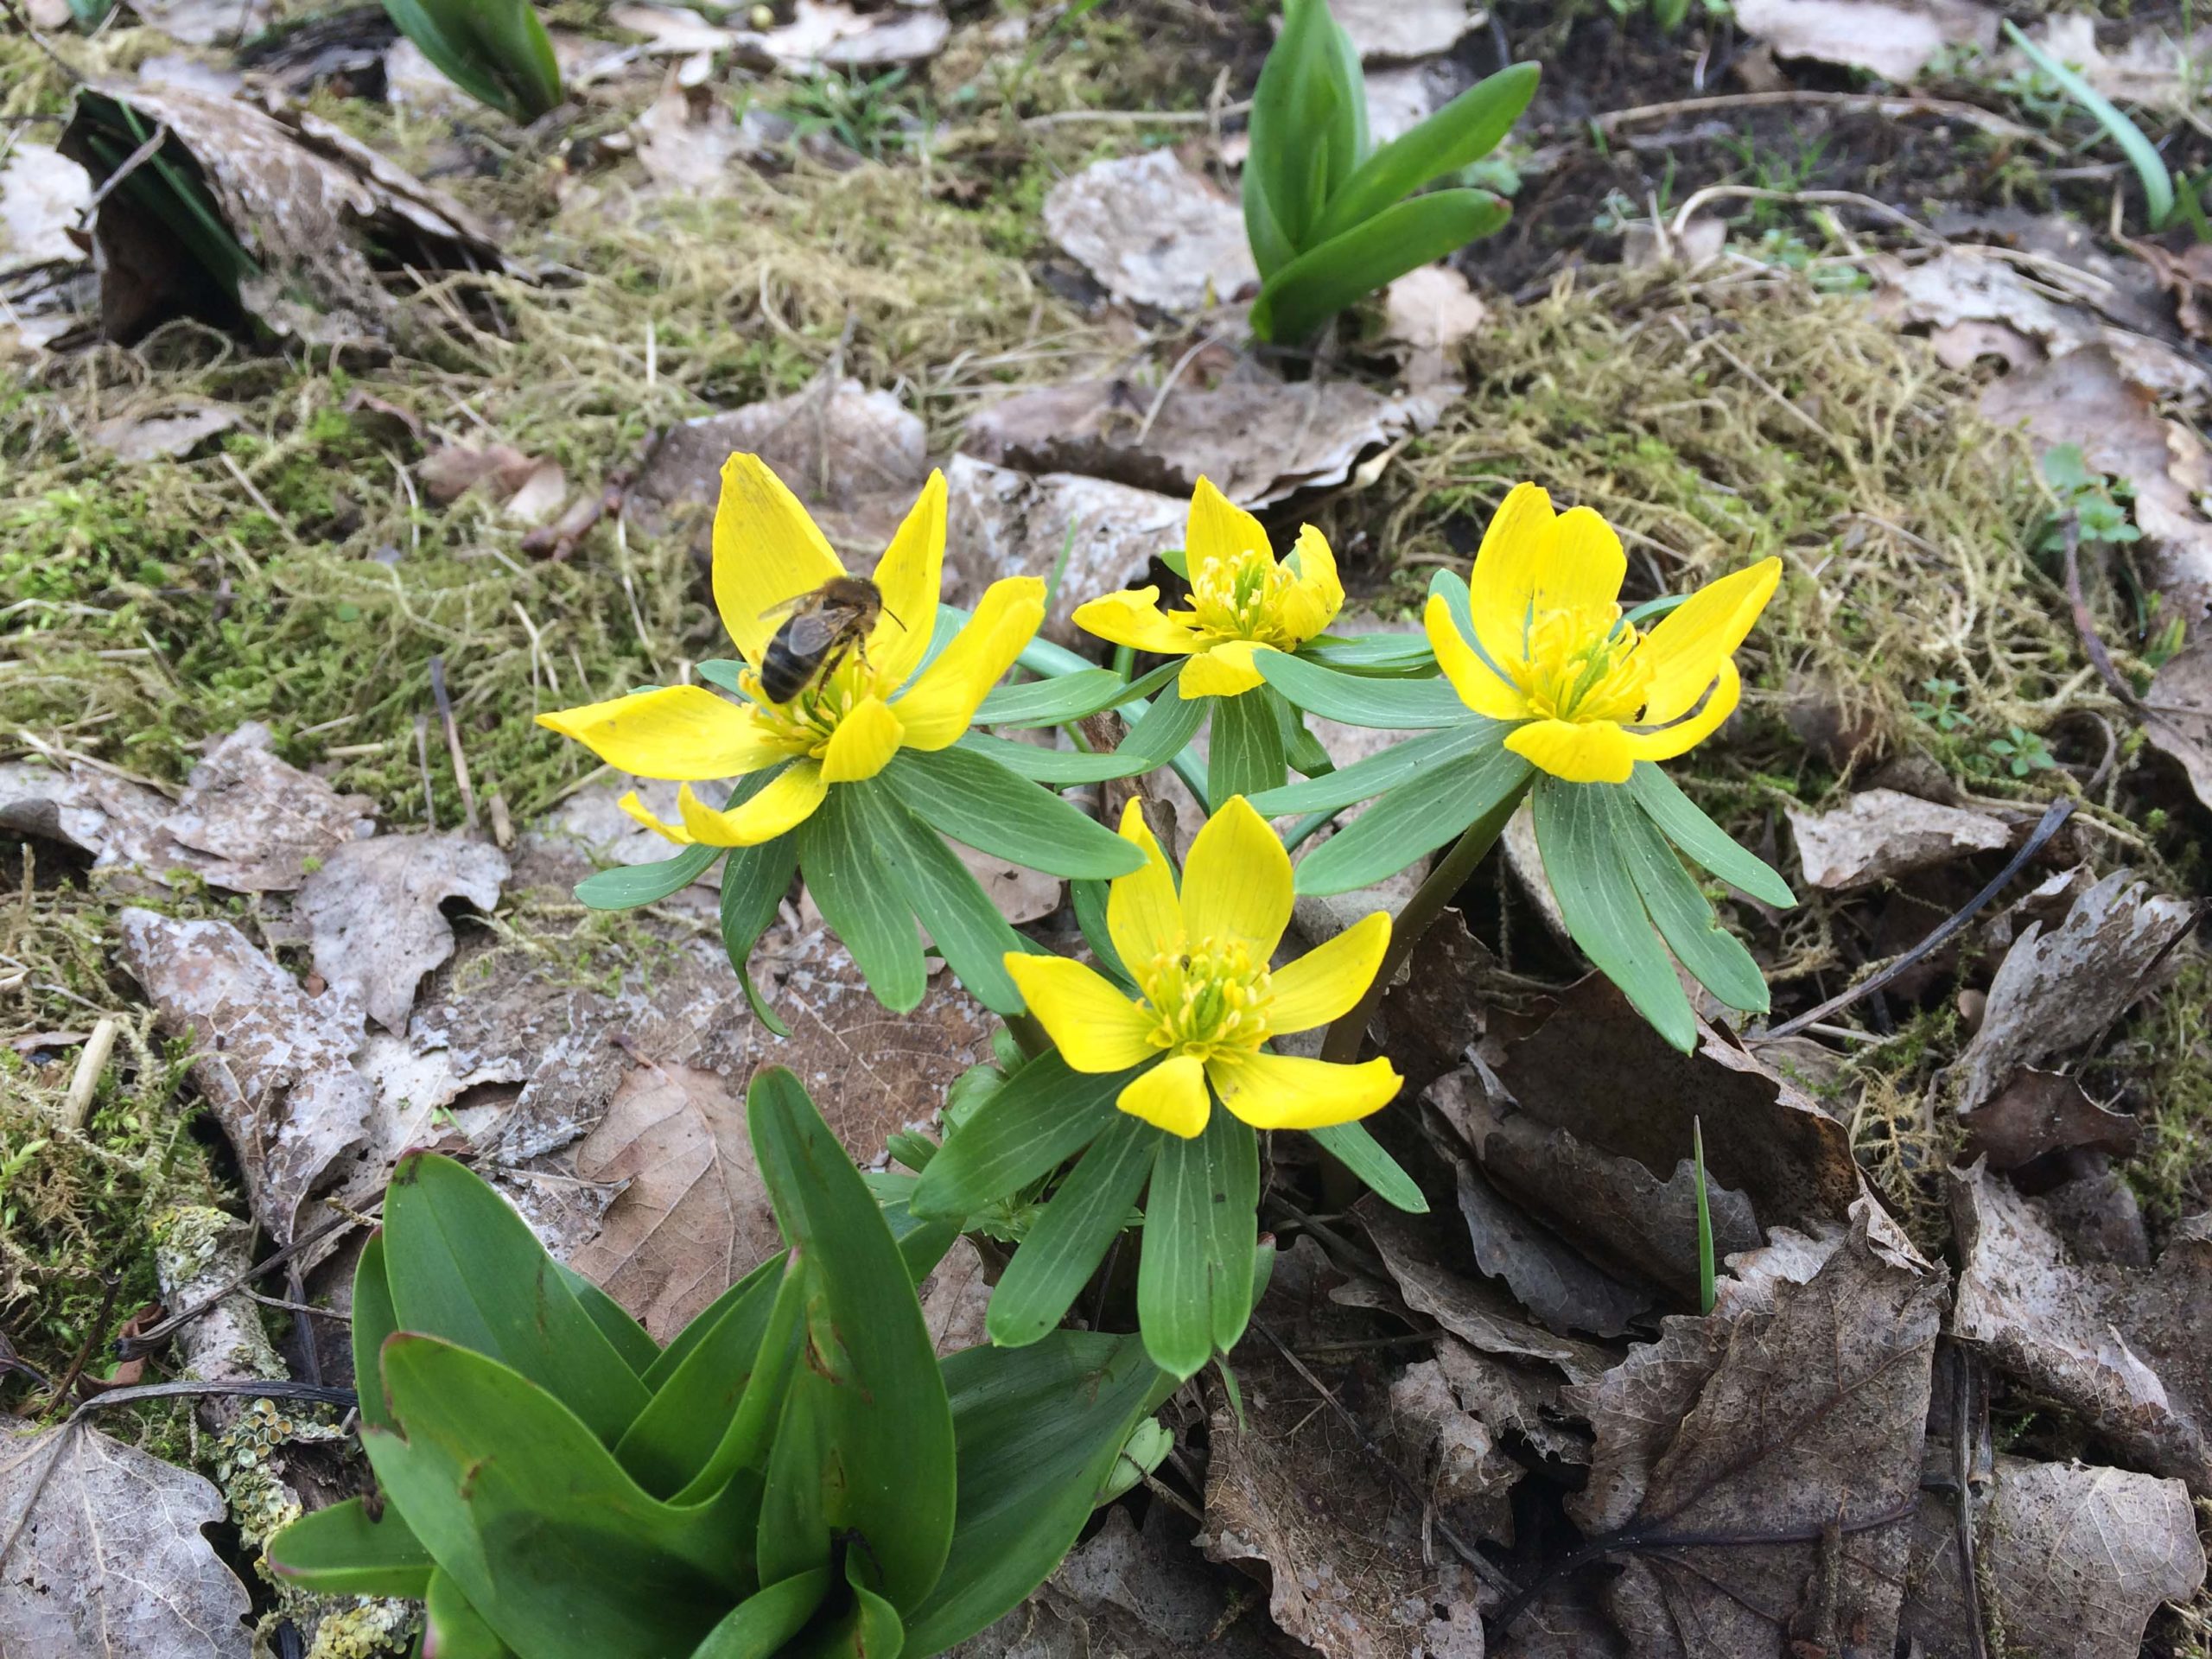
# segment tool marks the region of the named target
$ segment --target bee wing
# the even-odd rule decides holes
[[[817,656],[827,652],[837,639],[841,624],[837,614],[828,610],[816,609],[793,615],[784,626],[782,635],[787,650],[802,658]]]

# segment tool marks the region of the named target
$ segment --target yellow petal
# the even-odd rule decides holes
[[[1707,585],[1660,620],[1637,646],[1637,655],[1651,663],[1652,675],[1642,723],[1661,725],[1676,721],[1693,709],[1712,684],[1720,665],[1739,646],[1777,589],[1783,566],[1779,558],[1770,557]]]
[[[1185,655],[1204,649],[1208,637],[1186,623],[1175,620],[1160,610],[1156,586],[1109,594],[1079,606],[1071,615],[1075,625],[1109,642],[1162,655]]]
[[[1332,550],[1323,534],[1313,525],[1301,526],[1294,554],[1299,572],[1297,581],[1281,602],[1280,623],[1300,644],[1325,631],[1342,608],[1344,595]]]
[[[1594,609],[1615,603],[1625,571],[1625,556],[1618,537],[1596,512],[1582,506],[1554,518],[1547,493],[1532,484],[1522,484],[1510,492],[1486,532],[1469,580],[1471,613],[1478,637],[1494,661],[1506,668],[1524,659],[1523,631],[1531,614],[1555,609]]]
[[[673,824],[660,819],[645,806],[638,793],[632,791],[625,793],[618,801],[618,807],[636,822],[673,842],[682,845],[692,844],[693,837],[680,823]]]
[[[726,810],[712,808],[699,801],[688,785],[679,790],[678,804],[685,829],[694,842],[722,846],[749,846],[766,843],[796,826],[817,809],[828,790],[820,765],[809,760],[795,762],[747,801]]]
[[[1637,752],[1627,732],[1615,722],[1604,721],[1578,722],[1548,718],[1515,728],[1504,739],[1504,747],[1529,760],[1537,768],[1570,782],[1619,784],[1629,779]]]
[[[1431,594],[1424,613],[1424,629],[1440,666],[1460,698],[1473,712],[1495,719],[1520,719],[1530,713],[1524,695],[1484,664],[1460,631],[1446,601],[1440,594]]]
[[[1194,1057],[1178,1055],[1136,1077],[1121,1091],[1116,1103],[1120,1109],[1187,1141],[1203,1133],[1211,1109],[1204,1066]]]
[[[1147,862],[1139,870],[1112,880],[1108,890],[1107,922],[1109,938],[1125,969],[1135,976],[1155,956],[1180,954],[1185,946],[1184,922],[1172,867],[1143,818],[1141,799],[1133,796],[1125,805],[1119,833],[1143,850]]]
[[[1144,1009],[1089,966],[1065,958],[1011,951],[1005,954],[1005,965],[1031,1013],[1046,1029],[1068,1065],[1076,1071],[1091,1073],[1117,1072],[1138,1065],[1160,1052],[1148,1039],[1156,1023]]]
[[[747,709],[700,685],[682,685],[635,693],[606,702],[540,715],[537,723],[584,744],[602,760],[621,771],[645,777],[672,780],[705,780],[728,778],[760,769],[789,756],[790,747],[770,737]]]
[[[722,622],[744,658],[756,669],[779,622],[766,615],[843,572],[843,567],[802,505],[759,456],[738,453],[724,464],[713,537],[713,593]]]
[[[905,728],[902,746],[929,752],[946,747],[968,732],[980,703],[1033,639],[1044,617],[1044,583],[1034,577],[1016,577],[994,582],[986,591],[969,621],[896,702],[896,712]]]
[[[1732,660],[1723,658],[1710,696],[1698,714],[1656,731],[1628,734],[1626,739],[1631,758],[1655,760],[1679,756],[1706,739],[1732,714],[1740,701],[1741,678]]]
[[[832,785],[859,782],[874,777],[887,765],[900,746],[903,728],[899,715],[877,696],[865,696],[837,721],[821,760],[823,782]]]
[[[1224,640],[1192,657],[1178,676],[1179,696],[1183,699],[1236,696],[1263,684],[1263,677],[1252,660],[1256,648],[1254,642],[1247,640]]]
[[[921,494],[875,568],[874,577],[885,609],[867,642],[868,660],[883,684],[894,689],[903,684],[925,657],[937,616],[946,539],[946,485],[942,473],[933,469]]]
[[[1252,514],[1231,503],[1206,477],[1200,476],[1194,488],[1186,524],[1185,552],[1189,568],[1194,574],[1209,557],[1227,560],[1251,548],[1271,552],[1270,543],[1264,528]]]
[[[1315,1128],[1356,1120],[1379,1109],[1396,1095],[1403,1081],[1386,1058],[1352,1065],[1268,1053],[1223,1053],[1208,1062],[1207,1073],[1225,1107],[1239,1118],[1258,1128]]]
[[[1271,957],[1289,920],[1294,903],[1292,862],[1273,830],[1242,796],[1236,796],[1217,810],[1196,835],[1185,868],[1180,901],[1185,928],[1192,939],[1242,940],[1262,962]]]
[[[1332,1022],[1355,1007],[1378,972],[1389,942],[1392,924],[1387,912],[1376,912],[1272,975],[1272,999],[1267,1009],[1268,1029],[1274,1033],[1300,1032]]]

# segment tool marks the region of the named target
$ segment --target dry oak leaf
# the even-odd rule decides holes
[[[2151,1616],[2163,1602],[2185,1602],[2202,1583],[2207,1565],[2184,1484],[2132,1471],[1999,1455],[1989,1485],[1977,1487],[1975,1561],[1981,1589],[1978,1604],[1963,1595],[1955,1503],[1929,1496],[1916,1518],[1912,1566],[1900,1633],[1927,1659],[1972,1659],[1971,1607],[1984,1606],[2007,1652],[2081,1659],[2136,1659]]]
[[[2192,907],[2178,899],[2154,894],[2124,868],[2109,874],[2080,895],[2055,930],[2031,924],[2014,943],[1992,979],[1980,1028],[1957,1062],[1960,1111],[1971,1112],[1990,1098],[2019,1065],[2033,1065],[2096,1036],[2137,1000],[2162,985],[2181,965],[2176,943],[2195,918]]]
[[[2212,1310],[2212,1217],[2198,1217],[2177,1227],[2154,1268],[2080,1261],[2050,1223],[2043,1205],[1977,1166],[1951,1173],[1951,1207],[1962,1262],[1952,1328],[1957,1338],[1981,1344],[2001,1370],[2075,1412],[2100,1440],[2154,1473],[2183,1480],[2201,1497],[2212,1494],[2212,1344],[2206,1341],[2208,1310]]]
[[[1887,1654],[1892,1646],[1919,1484],[1932,1357],[1947,1275],[1878,1238],[1876,1205],[1865,1198],[1853,1207],[1851,1233],[1807,1282],[1774,1284],[1771,1308],[1728,1318],[1668,1318],[1659,1343],[1640,1347],[1596,1385],[1568,1391],[1592,1419],[1597,1442],[1588,1487],[1567,1508],[1594,1540],[1613,1540],[1625,1569],[1607,1592],[1608,1605],[1634,1653],[1679,1659],[1770,1659],[1802,1641],[1817,1651]]]
[[[1865,887],[1976,853],[2005,849],[2012,842],[2011,828],[1993,815],[1937,804],[1889,789],[1869,789],[1854,795],[1836,809],[1818,813],[1787,808],[1806,881],[1815,887],[1839,891]]]
[[[1989,1101],[1960,1117],[1966,1135],[1962,1156],[1969,1160],[1987,1156],[1992,1169],[2005,1173],[2055,1152],[2088,1148],[2120,1159],[2133,1154],[2141,1139],[2141,1122],[2131,1115],[2112,1111],[2093,1101],[2075,1077],[2024,1066],[2017,1070]]]
[[[206,1479],[78,1423],[39,1433],[14,1419],[0,1417],[0,1539],[13,1543],[0,1573],[0,1653],[46,1659],[248,1659],[253,1646],[245,1620],[251,1605],[245,1588],[215,1552],[200,1529],[226,1518],[221,1493]]]
[[[315,968],[330,987],[359,1001],[370,1017],[394,1034],[405,1033],[417,986],[423,976],[453,956],[454,932],[441,906],[458,897],[486,912],[495,907],[510,872],[507,859],[497,849],[456,835],[392,835],[339,846],[301,882],[295,912],[310,928]]]
[[[361,1034],[357,1009],[338,999],[314,1000],[236,927],[220,920],[181,920],[132,906],[118,917],[123,960],[156,1008],[162,1031],[192,1039],[192,1075],[232,1147],[254,1214],[280,1243],[293,1239],[302,1207],[369,1138],[375,1091],[351,1062]]]

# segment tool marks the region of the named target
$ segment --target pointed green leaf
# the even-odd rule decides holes
[[[399,1427],[364,1432],[364,1443],[385,1495],[488,1626],[531,1659],[594,1659],[611,1652],[688,1652],[752,1582],[741,1543],[753,1519],[745,1503],[678,1510],[655,1501],[629,1478],[587,1427],[552,1395],[492,1358],[436,1338],[401,1332],[385,1344],[382,1368]]]
[[[1188,1140],[1170,1135],[1161,1138],[1147,1203],[1138,1288],[1139,1320],[1146,1349],[1160,1369],[1183,1379],[1202,1369],[1217,1347],[1230,1347],[1249,1320],[1256,1229],[1257,1144],[1252,1129],[1217,1104],[1202,1135]]]
[[[1680,963],[1720,1001],[1745,1013],[1764,1014],[1770,1006],[1765,979],[1744,944],[1727,931],[1671,846],[1624,789],[1609,788],[1606,809],[1610,834],[1618,845],[1648,913]]]
[[[1090,669],[1018,684],[1000,686],[987,696],[975,715],[975,724],[1014,728],[1063,724],[1153,695],[1176,677],[1182,665],[1179,659],[1166,663],[1131,682],[1108,669]]]
[[[632,908],[654,903],[696,882],[726,849],[701,843],[684,848],[671,859],[651,863],[618,867],[600,871],[579,882],[573,891],[576,900],[589,908],[605,910]]]
[[[1411,779],[1465,764],[1465,758],[1497,743],[1505,727],[1471,716],[1459,724],[1416,736],[1337,770],[1254,797],[1250,804],[1265,817],[1340,809],[1402,785]]]
[[[1135,1073],[1091,1074],[1075,1072],[1055,1051],[1024,1065],[981,1106],[969,1121],[952,1131],[918,1181],[911,1203],[915,1213],[928,1217],[962,1218],[978,1213],[1044,1176],[1091,1142],[1117,1116],[1114,1101]]]
[[[1255,664],[1270,684],[1299,709],[1347,724],[1389,731],[1456,727],[1475,718],[1446,680],[1438,677],[1422,679],[1384,678],[1340,672],[1285,652],[1255,652]]]
[[[877,787],[874,779],[868,785],[851,785],[853,814],[866,825],[867,840],[878,849],[880,870],[900,892],[966,989],[996,1014],[1010,1014],[1020,1012],[1024,1002],[1005,967],[1005,956],[1028,949],[962,860],[935,831],[918,819],[890,786]]]
[[[1112,878],[1141,868],[1143,856],[1133,844],[1050,791],[982,753],[957,747],[932,753],[900,751],[882,777],[912,813],[943,836],[1035,870],[1071,878]]]
[[[884,877],[890,851],[872,833],[871,817],[859,798],[874,782],[832,785],[821,805],[797,830],[799,858],[809,893],[856,963],[877,1000],[893,1013],[907,1013],[918,1005],[927,988],[927,969],[914,917],[902,889]]]
[[[1535,827],[1546,875],[1574,941],[1596,967],[1606,974],[1668,1042],[1686,1052],[1695,1046],[1695,1018],[1625,865],[1626,850],[1608,830],[1605,796],[1614,786],[1568,784],[1548,774],[1540,779],[1533,794]]]
[[[643,1377],[659,1359],[661,1350],[645,1329],[622,1306],[596,1284],[564,1264],[557,1264],[563,1279],[594,1323],[632,1369]]]
[[[1094,1141],[1031,1227],[992,1294],[987,1314],[987,1332],[994,1343],[1008,1348],[1038,1342],[1057,1326],[1124,1226],[1149,1174],[1162,1132],[1134,1116],[1121,1115]]]
[[[1402,871],[1526,787],[1532,771],[1527,760],[1500,746],[1467,759],[1437,766],[1381,796],[1364,813],[1298,862],[1295,884],[1300,893],[1330,894],[1369,887]]]
[[[1488,77],[1394,140],[1373,151],[1334,194],[1313,232],[1313,241],[1321,244],[1363,223],[1392,204],[1490,154],[1517,120],[1536,92],[1540,73],[1536,63],[1514,64]]]
[[[391,1298],[382,1229],[370,1235],[358,1260],[353,1281],[350,1338],[359,1412],[363,1427],[389,1427],[391,1421],[378,1370],[383,1342],[400,1327]]]
[[[828,1569],[832,1559],[833,1529],[825,1511],[825,1475],[842,1468],[843,1458],[830,1444],[829,1426],[823,1421],[823,1402],[812,1390],[787,1389],[768,1449],[755,1549],[758,1576],[768,1583]],[[796,1281],[804,1286],[806,1276],[802,1268]]]
[[[266,1551],[270,1568],[278,1578],[313,1594],[380,1596],[419,1599],[425,1594],[435,1562],[400,1515],[387,1505],[379,1517],[371,1517],[363,1499],[355,1498],[307,1514],[271,1538]]]
[[[823,1518],[837,1535],[856,1534],[865,1541],[874,1586],[896,1606],[912,1606],[925,1593],[944,1564],[952,1530],[956,1484],[952,1424],[930,1336],[897,1245],[865,1183],[791,1072],[772,1066],[756,1077],[748,1092],[748,1120],[755,1152],[780,1224],[811,1284],[802,1332],[805,1355],[794,1370],[775,1463],[798,1403],[804,1400],[819,1428],[824,1460],[814,1465]]]
[[[423,1659],[513,1659],[512,1651],[468,1602],[456,1580],[441,1570],[429,1576],[425,1591],[425,1625],[421,1649]]]
[[[1288,777],[1281,734],[1268,688],[1263,685],[1236,696],[1215,698],[1209,751],[1208,791],[1213,802],[1223,803],[1237,795],[1249,796],[1283,786]]]
[[[1357,1121],[1307,1130],[1307,1134],[1339,1160],[1377,1197],[1403,1212],[1416,1214],[1427,1213],[1429,1206],[1418,1185],[1363,1124]]]
[[[826,1566],[766,1586],[729,1612],[692,1654],[690,1659],[776,1659],[785,1643],[804,1626],[830,1590],[832,1574]]]
[[[471,96],[521,122],[532,120],[560,104],[563,95],[560,73],[550,41],[528,0],[385,0],[385,8],[396,25],[450,81]]]
[[[383,1248],[394,1313],[401,1330],[445,1338],[500,1362],[552,1392],[606,1442],[617,1440],[647,1402],[645,1385],[592,1319],[526,1224],[501,1197],[466,1167],[441,1155],[416,1152],[400,1160],[386,1192]]]
[[[741,1294],[715,1305],[722,1311],[688,1348],[682,1361],[658,1379],[652,1398],[614,1448],[617,1459],[640,1485],[658,1496],[674,1500],[714,1463],[721,1479],[753,1459],[753,1446],[737,1444],[716,1458],[751,1383],[766,1331],[787,1278],[783,1258],[772,1258],[739,1283]],[[788,1292],[785,1323],[788,1331],[796,1319],[800,1293]],[[772,1424],[774,1413],[755,1410],[762,1429]],[[788,1361],[788,1344],[772,1358]]]
[[[1637,761],[1627,787],[1644,812],[1677,849],[1714,877],[1760,901],[1777,908],[1794,908],[1797,901],[1786,881],[1757,856],[1744,849],[1701,811],[1659,766],[1649,762]]]
[[[1403,276],[1502,227],[1510,216],[1510,205],[1485,190],[1454,188],[1410,198],[1381,211],[1357,226],[1306,251],[1268,281],[1252,307],[1253,327],[1264,338],[1286,343],[1307,338],[1336,314]]]
[[[1107,755],[1047,750],[974,732],[961,740],[959,747],[995,760],[1019,775],[1046,784],[1089,783],[1137,775],[1168,763],[1188,746],[1204,723],[1210,698],[1183,699],[1177,691],[1163,691],[1137,719],[1116,750]]]
[[[1020,1349],[976,1347],[951,1356],[943,1362],[959,1448],[959,1510],[950,1555],[928,1599],[907,1615],[908,1653],[934,1655],[967,1638],[1015,1606],[1056,1568],[1090,1516],[1096,1498],[1133,1427],[1172,1392],[1176,1382],[1154,1366],[1135,1337],[1063,1331]]]
[[[1306,642],[1296,653],[1300,660],[1347,672],[1387,676],[1434,669],[1433,652],[1424,634],[1415,632],[1381,633],[1352,637],[1322,635]]]
[[[722,1320],[764,1284],[779,1280],[785,1266],[782,1256],[772,1256],[755,1266],[692,1319],[661,1353],[644,1377],[649,1389],[658,1395],[677,1370],[685,1364],[709,1337],[717,1332]]]
[[[787,834],[760,846],[733,849],[724,868],[720,896],[720,925],[725,950],[754,1014],[777,1036],[789,1038],[791,1031],[760,995],[750,974],[749,961],[754,946],[778,914],[797,865],[798,841],[795,835]]]
[[[2152,229],[2163,231],[2169,224],[2176,209],[2174,177],[2156,147],[2130,118],[2082,76],[2026,36],[2009,18],[2001,22],[2006,37],[2040,70],[2089,112],[2120,147],[2145,188]]]

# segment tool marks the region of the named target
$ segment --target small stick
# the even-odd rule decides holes
[[[479,831],[480,819],[472,783],[446,683],[443,656],[433,656],[428,667],[433,696],[439,714],[464,811],[465,828],[472,836]]]
[[[1874,113],[1891,118],[1910,114],[1925,114],[1961,120],[1993,135],[2019,139],[2038,140],[2042,137],[2017,124],[1968,104],[1915,97],[1894,97],[1836,92],[1786,90],[1783,91],[1725,94],[1634,107],[1597,116],[1592,124],[1610,137],[1620,127],[1713,111],[1797,105],[1827,105],[1850,112]]]
[[[121,1028],[121,1022],[112,1016],[103,1016],[97,1021],[81,1052],[60,1111],[66,1128],[82,1133],[89,1118],[94,1093],[111,1055]]]
[[[1962,1591],[1965,1599],[1971,1659],[1988,1659],[1975,1555],[1975,1532],[1970,1476],[1976,1439],[1973,1426],[1974,1360],[1963,1346],[1954,1349],[1955,1382],[1953,1418],[1953,1452],[1957,1505],[1956,1522]]]
[[[423,786],[424,791],[426,823],[434,832],[436,828],[434,792],[428,761],[427,734],[428,717],[418,714],[414,720],[414,732]]]

